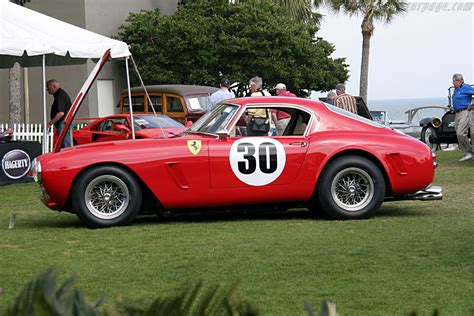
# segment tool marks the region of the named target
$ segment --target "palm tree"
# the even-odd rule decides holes
[[[368,80],[369,59],[370,47],[370,40],[374,33],[374,21],[381,21],[385,23],[390,23],[394,17],[403,13],[407,10],[407,2],[400,0],[328,0],[327,2],[331,9],[337,12],[342,12],[348,14],[349,16],[362,15],[363,17],[361,28],[363,40],[362,41],[362,55],[361,62],[360,85],[359,95],[367,102]]]

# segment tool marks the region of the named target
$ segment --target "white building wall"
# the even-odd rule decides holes
[[[60,0],[32,0],[24,5],[26,7],[83,28],[109,37],[117,35],[119,26],[125,22],[129,12],[138,12],[142,10],[149,10],[159,7],[163,14],[171,14],[176,10],[177,0]],[[95,65],[91,60],[82,65],[46,67],[46,79],[55,78],[74,100],[88,74]],[[29,68],[30,112],[30,123],[42,123],[42,81],[41,68]],[[98,79],[114,79],[114,104],[118,103],[120,92],[127,87],[123,61],[113,61],[106,64]],[[8,123],[9,82],[8,75],[8,70],[0,70],[0,123]],[[99,115],[98,104],[97,88],[95,84],[91,89],[77,117],[95,117]],[[53,101],[52,96],[47,95],[48,118],[50,107]]]

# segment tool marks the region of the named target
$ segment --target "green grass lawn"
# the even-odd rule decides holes
[[[57,268],[63,281],[74,272],[78,273],[77,285],[89,299],[94,299],[107,292],[106,307],[126,299],[139,303],[150,303],[153,298],[173,293],[182,286],[202,279],[205,285],[221,284],[227,286],[239,280],[241,298],[253,304],[265,315],[305,315],[304,300],[310,301],[316,311],[323,297],[336,304],[339,315],[406,315],[415,310],[421,315],[430,315],[436,307],[442,315],[469,315],[474,307],[474,161],[461,163],[456,160],[461,156],[459,151],[438,153],[438,166],[435,184],[444,186],[444,200],[429,202],[397,202],[385,203],[374,219],[353,221],[331,221],[312,217],[308,211],[296,210],[284,213],[260,214],[231,214],[175,217],[163,219],[153,217],[139,219],[127,227],[91,230],[84,227],[74,215],[50,211],[37,199],[37,184],[21,184],[0,187],[0,287],[5,291],[0,297],[0,310],[4,309],[19,293],[28,281],[49,267]],[[7,230],[11,213],[18,214],[15,229]]]

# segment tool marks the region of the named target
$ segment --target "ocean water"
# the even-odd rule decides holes
[[[398,99],[376,100],[369,100],[368,104],[369,110],[386,111],[388,119],[394,121],[406,121],[407,117],[405,112],[409,109],[422,106],[429,105],[446,106],[448,105],[448,101],[447,97],[439,97],[437,98],[428,98],[406,99]],[[417,114],[413,120],[417,122],[421,119],[425,117],[429,117],[440,116],[444,111],[435,109],[433,110],[420,110]]]

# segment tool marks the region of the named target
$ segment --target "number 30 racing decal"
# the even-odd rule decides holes
[[[276,180],[281,174],[285,166],[286,160],[286,155],[284,147],[279,141],[269,138],[263,138],[253,137],[251,138],[243,138],[234,142],[230,150],[230,155],[229,159],[232,170],[239,180],[249,185],[256,186],[262,186],[270,183]]]

